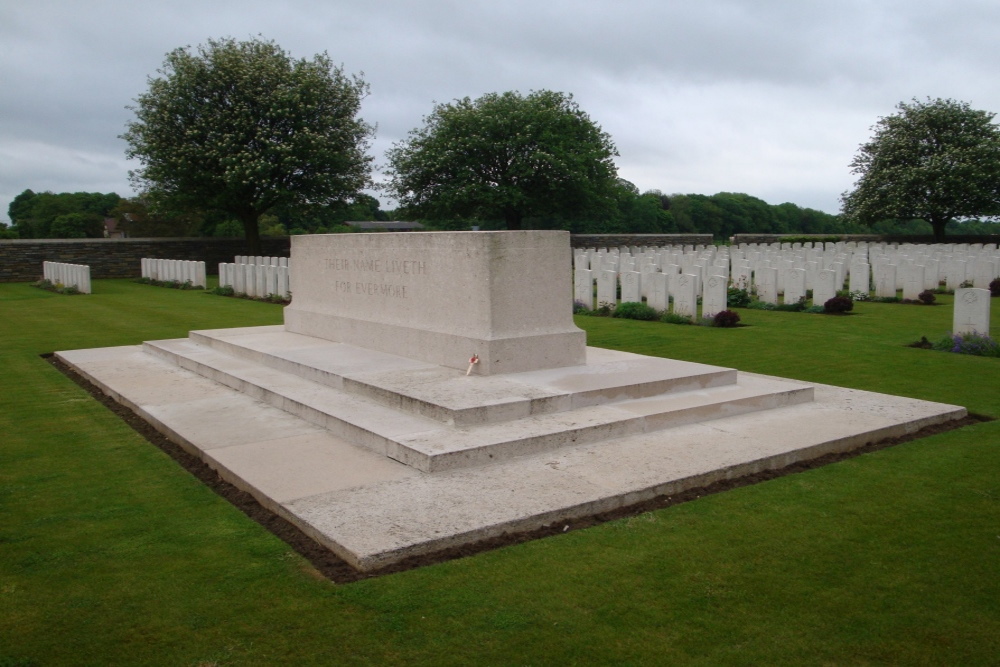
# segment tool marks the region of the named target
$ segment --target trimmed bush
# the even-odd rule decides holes
[[[935,295],[932,291],[928,290],[924,290],[918,295],[918,299],[925,305],[933,305],[936,299]]]
[[[1000,277],[991,281],[989,285],[989,289],[992,297],[996,297],[1000,296]]]
[[[823,308],[823,312],[830,314],[844,314],[853,310],[853,302],[849,297],[835,296],[824,303]]]
[[[740,317],[738,313],[730,310],[724,310],[715,314],[712,320],[712,325],[716,327],[729,328],[734,327],[740,322]]]

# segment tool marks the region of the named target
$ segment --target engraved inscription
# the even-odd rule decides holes
[[[384,274],[387,280],[394,276],[416,276],[427,275],[427,265],[426,261],[377,258],[352,258],[336,257],[325,259],[325,267],[330,271],[347,273],[344,277],[333,281],[334,292],[339,294],[404,299],[409,297],[407,286],[390,282],[382,282],[375,276],[370,277],[374,280],[366,281],[356,274]]]

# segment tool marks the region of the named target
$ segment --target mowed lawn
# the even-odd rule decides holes
[[[290,548],[206,488],[39,357],[55,350],[134,344],[144,340],[185,336],[188,330],[281,323],[280,306],[98,279],[90,296],[58,296],[21,284],[0,284],[0,667],[12,665],[549,664],[839,665],[844,664],[983,665],[1000,664],[1000,421],[988,422],[636,517],[409,572],[346,584],[327,581]],[[730,330],[584,317],[576,318],[594,345],[728,366],[738,369],[964,405],[973,413],[1000,418],[1000,361],[905,347],[922,336],[935,339],[951,329],[951,297],[934,307],[862,303],[849,317],[739,310],[747,326]],[[993,332],[1000,332],[1000,299],[993,300]]]

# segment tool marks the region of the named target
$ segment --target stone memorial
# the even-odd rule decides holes
[[[283,325],[189,332],[189,337],[130,346],[56,352],[56,356],[239,488],[361,571],[373,571],[409,558],[581,518],[864,445],[965,416],[965,408],[739,372],[734,369],[590,347],[572,323],[572,269],[568,232],[506,232],[341,234],[293,237],[291,265],[296,288]],[[695,316],[697,275],[675,275],[676,312]],[[604,271],[608,278],[613,300],[617,272]]]
[[[470,358],[478,356],[477,373],[487,375],[578,365],[585,359],[585,334],[573,324],[571,308],[570,255],[564,232],[429,232],[425,233],[292,236],[292,281],[296,286],[292,303],[285,310],[285,329],[291,332],[363,347],[464,370]]]

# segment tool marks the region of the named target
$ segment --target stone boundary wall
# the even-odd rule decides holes
[[[247,254],[245,240],[237,238],[128,238],[124,239],[38,239],[0,240],[0,282],[33,282],[42,278],[42,261],[89,265],[94,279],[141,277],[141,258],[149,258],[205,261],[209,276],[217,273],[219,263],[232,262],[235,256]],[[691,245],[711,245],[713,236],[706,234],[677,234],[673,235],[651,234],[632,235],[622,234],[603,234],[599,235],[571,235],[571,245],[575,248],[598,247],[616,247],[626,245],[655,246],[676,244]],[[261,238],[263,256],[286,256],[290,255],[290,239],[286,237]]]
[[[127,239],[52,239],[0,240],[0,282],[32,282],[41,279],[43,261],[90,265],[92,278],[137,278],[141,276],[141,258],[149,258],[205,261],[208,274],[216,274],[220,262],[232,262],[237,254],[246,254],[245,240],[236,238],[131,238]],[[262,255],[289,257],[290,242],[288,237],[261,239]]]
[[[730,238],[732,245],[737,245],[743,243],[777,243],[783,238],[826,240],[835,237],[845,242],[865,242],[928,245],[938,243],[931,235],[910,236],[894,235],[862,234],[801,234],[789,233],[787,234],[738,234]],[[987,244],[1000,243],[1000,235],[946,235],[943,243],[980,243]]]
[[[713,238],[712,234],[573,234],[571,238],[571,247],[576,248],[614,248],[622,246],[655,246],[678,245],[713,245]]]
[[[236,238],[129,238],[125,239],[48,239],[0,240],[0,282],[32,282],[42,278],[42,261],[90,265],[93,279],[141,277],[141,258],[154,258],[205,261],[209,275],[216,275],[219,263],[232,261],[236,255],[247,254],[245,240]],[[711,245],[714,238],[709,234],[571,234],[572,248],[610,248],[624,246]],[[931,236],[842,235],[843,240],[895,243],[929,244],[934,242]],[[823,238],[835,235],[765,234],[740,234],[733,237],[732,243],[773,243],[782,237]],[[290,255],[290,239],[286,237],[261,238],[263,256],[286,256]],[[947,243],[1000,243],[1000,235],[990,236],[946,236]]]

